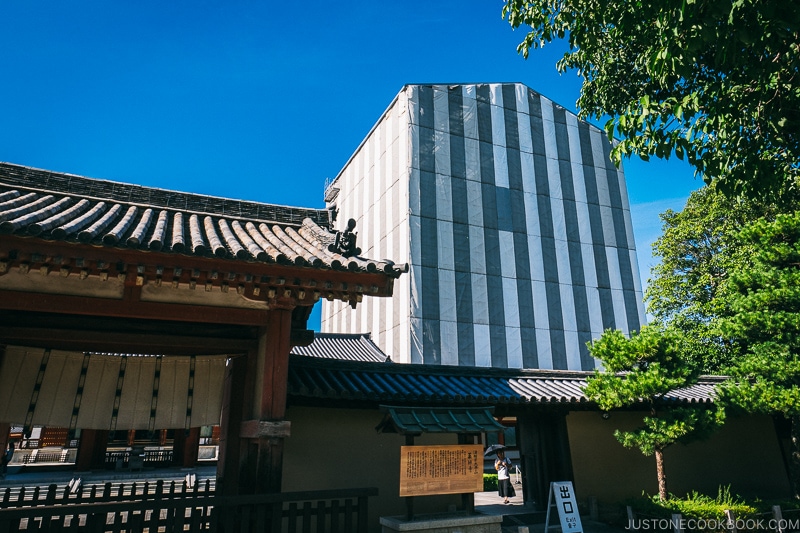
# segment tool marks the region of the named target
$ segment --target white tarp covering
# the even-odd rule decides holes
[[[111,430],[184,428],[219,424],[226,356],[151,356],[86,354],[79,352],[52,351],[8,346],[0,368],[0,420],[21,424],[74,428]]]

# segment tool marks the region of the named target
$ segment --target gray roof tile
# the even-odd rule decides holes
[[[331,231],[330,211],[299,208],[220,198],[119,183],[54,172],[0,162],[0,233],[35,236],[45,239],[138,250],[147,250],[198,256],[211,256],[255,262],[288,264],[313,268],[384,273],[396,277],[407,270],[407,265],[398,265],[386,260],[379,261],[357,257],[345,257],[327,247],[334,242],[335,232]]]
[[[330,359],[337,359],[355,361],[384,362],[391,362],[390,358],[372,341],[369,333],[362,334],[334,333],[315,333],[314,340],[309,346],[296,346],[292,348],[292,353],[296,355]]]

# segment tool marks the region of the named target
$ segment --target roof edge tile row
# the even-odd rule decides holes
[[[357,400],[367,402],[422,402],[432,404],[497,405],[526,404],[549,404],[590,407],[595,405],[584,395],[583,388],[593,372],[550,370],[527,370],[407,364],[392,364],[292,355],[290,360],[288,392],[290,397],[335,400]],[[727,378],[716,376],[703,376],[698,383],[690,387],[673,391],[663,397],[663,401],[671,403],[713,404],[715,386]]]

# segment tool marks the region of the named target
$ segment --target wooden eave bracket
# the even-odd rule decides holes
[[[241,422],[240,437],[249,439],[266,438],[285,438],[290,436],[291,422],[285,420],[277,421],[249,420]]]

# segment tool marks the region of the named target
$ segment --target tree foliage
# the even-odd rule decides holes
[[[692,405],[671,405],[663,399],[670,391],[691,385],[697,381],[698,371],[681,358],[683,340],[680,335],[651,326],[644,326],[639,333],[634,332],[628,339],[620,330],[608,330],[590,345],[591,354],[602,361],[605,370],[598,370],[586,381],[585,394],[605,411],[629,407],[645,407],[647,414],[643,416],[641,426],[633,430],[616,430],[614,436],[624,446],[638,449],[645,455],[655,455],[659,493],[662,500],[667,497],[666,477],[663,462],[663,450],[676,442],[687,442],[707,435],[723,423],[723,411]]]
[[[732,369],[732,378],[723,385],[720,396],[723,401],[742,408],[749,412],[779,414],[791,420],[793,449],[789,472],[795,497],[800,497],[800,211],[790,214],[779,215],[774,221],[758,220],[741,231],[740,239],[753,247],[752,268],[738,270],[732,275],[727,298],[734,313],[720,321],[721,332],[741,343],[745,350]]]
[[[800,178],[800,8],[796,3],[776,0],[669,0],[651,3],[638,0],[505,0],[503,15],[514,28],[525,27],[528,32],[518,49],[523,55],[556,39],[568,39],[570,49],[556,65],[561,72],[574,68],[584,80],[578,103],[581,118],[611,117],[606,124],[607,134],[622,138],[611,153],[616,161],[635,153],[646,160],[650,157],[686,159],[707,182],[716,180],[723,192],[744,192],[754,196],[795,183]]]
[[[721,373],[738,357],[739,345],[720,332],[716,320],[732,313],[728,299],[721,297],[733,271],[749,268],[754,244],[740,240],[737,236],[742,227],[758,219],[773,220],[777,214],[793,210],[800,200],[798,191],[788,191],[769,202],[742,197],[729,197],[722,194],[712,185],[691,193],[683,211],[677,212],[670,210],[662,214],[662,234],[653,245],[654,255],[660,257],[660,262],[652,269],[646,292],[647,309],[656,324],[683,332],[687,340],[682,357],[706,373]]]

